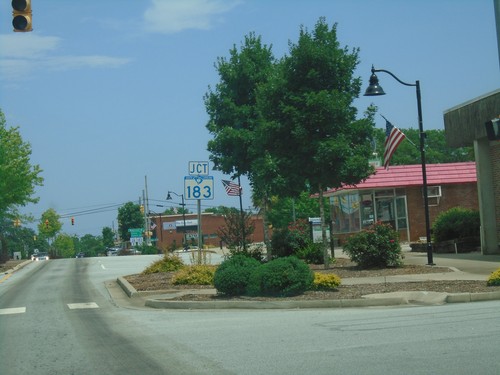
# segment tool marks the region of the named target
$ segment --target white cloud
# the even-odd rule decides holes
[[[189,29],[200,29],[205,30],[211,28],[214,21],[214,17],[230,10],[239,4],[240,0],[234,0],[230,1],[226,0],[152,0],[152,5],[144,12],[145,29],[150,32],[167,33],[174,33]]]
[[[2,80],[9,81],[15,81],[27,79],[29,72],[34,72],[41,69],[60,70],[67,70],[85,68],[117,68],[131,61],[127,58],[123,58],[99,55],[67,56],[56,54],[62,42],[62,38],[47,36],[40,36],[35,34],[9,35],[0,35],[0,75]]]
[[[126,64],[131,60],[124,58],[120,58],[98,55],[93,55],[91,56],[66,56],[52,57],[48,58],[44,61],[44,65],[48,68],[55,70],[65,70],[76,69],[84,67],[96,68],[100,67],[115,68]]]
[[[18,58],[27,59],[36,58],[44,55],[56,49],[60,43],[61,39],[57,37],[41,36],[31,33],[25,33],[19,34],[15,33],[13,34],[8,34],[0,35],[0,48],[1,58]]]

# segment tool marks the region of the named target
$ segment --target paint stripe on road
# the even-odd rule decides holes
[[[94,302],[90,302],[86,303],[79,303],[67,304],[68,308],[72,310],[77,309],[92,309],[99,308],[99,306]]]
[[[18,307],[16,308],[8,308],[0,309],[0,315],[20,314],[27,312],[26,311],[26,307]]]
[[[12,273],[10,273],[6,274],[1,280],[0,278],[0,283],[4,282],[5,281],[9,278],[11,277]]]

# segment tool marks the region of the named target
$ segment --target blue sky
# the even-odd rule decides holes
[[[338,23],[338,36],[340,45],[360,48],[360,62],[356,74],[362,78],[366,88],[371,66],[389,70],[405,82],[420,80],[422,91],[423,122],[426,129],[443,129],[443,111],[499,88],[499,68],[493,0],[431,0],[411,1],[389,0],[151,0],[87,0],[83,1],[33,0],[33,33],[12,33],[10,0],[0,3],[0,108],[5,113],[8,126],[19,126],[23,139],[32,145],[32,163],[41,165],[45,185],[36,190],[41,202],[23,209],[38,218],[49,207],[64,215],[110,207],[104,212],[75,216],[75,226],[71,226],[69,218],[63,220],[63,231],[70,234],[100,234],[103,226],[117,226],[115,205],[138,200],[142,195],[147,175],[150,209],[160,211],[156,204],[172,206],[164,200],[169,190],[182,194],[189,161],[208,160],[206,146],[210,136],[205,127],[208,119],[203,101],[209,85],[213,86],[219,81],[214,65],[218,57],[226,57],[233,45],[239,46],[245,35],[255,31],[279,58],[287,53],[289,41],[296,42],[301,24],[311,30],[319,18],[324,16],[329,24]],[[372,101],[394,125],[402,128],[417,127],[415,88],[402,86],[385,73],[379,73],[380,83],[388,95],[375,98],[361,97],[354,103],[361,113]],[[226,196],[220,180],[229,177],[212,170],[215,182],[214,200],[203,201],[202,206],[239,206],[238,198]],[[244,208],[251,207],[249,184],[244,180]],[[196,211],[196,201],[189,201],[189,209]],[[379,116],[376,126],[384,127],[384,120]]]

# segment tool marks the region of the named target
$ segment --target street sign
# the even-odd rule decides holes
[[[189,175],[194,176],[208,176],[209,174],[209,162],[207,161],[190,161],[189,164],[188,169]]]
[[[186,200],[210,200],[214,199],[214,187],[213,176],[184,176],[184,196]]]
[[[141,228],[134,228],[132,229],[128,229],[128,231],[130,234],[132,238],[136,238],[140,237],[142,238],[143,233],[143,229]]]

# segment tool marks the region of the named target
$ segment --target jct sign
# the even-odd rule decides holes
[[[209,174],[209,162],[207,161],[190,161],[189,164],[189,169],[188,171],[190,176],[208,176]]]

